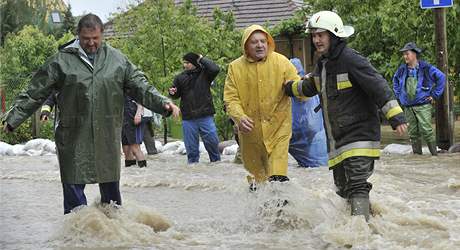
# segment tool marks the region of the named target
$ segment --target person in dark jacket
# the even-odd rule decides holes
[[[221,69],[211,60],[195,53],[190,52],[183,56],[183,63],[184,71],[175,77],[173,85],[169,90],[169,94],[173,99],[181,98],[180,108],[181,106],[183,132],[188,161],[189,164],[198,163],[200,155],[199,148],[199,139],[200,135],[208,154],[211,162],[220,161],[220,153],[218,147],[219,141],[216,127],[214,121],[214,117],[215,112],[210,88],[215,78]]]
[[[396,97],[404,108],[404,112],[409,124],[408,128],[408,132],[411,142],[414,154],[422,154],[422,139],[425,140],[432,155],[437,155],[436,141],[431,122],[432,114],[432,101],[441,97],[444,90],[446,79],[445,74],[435,67],[424,61],[419,59],[422,50],[416,46],[414,42],[409,42],[400,50],[403,54],[405,63],[400,65],[393,78],[393,89]]]
[[[300,81],[288,81],[285,86],[285,93],[290,96],[313,96],[319,93],[328,143],[328,152],[329,156],[328,165],[333,170],[334,182],[338,190],[337,194],[349,201],[352,215],[364,215],[367,221],[370,213],[369,194],[373,185],[366,180],[373,174],[374,160],[378,159],[380,154],[380,125],[378,113],[378,108],[383,112],[393,128],[401,135],[406,131],[406,124],[402,109],[394,98],[386,80],[377,72],[367,59],[354,50],[347,47],[345,39],[355,32],[352,26],[344,26],[341,19],[336,13],[329,11],[320,11],[311,17],[307,25],[307,32],[311,33],[313,44],[320,55],[313,76]]]
[[[42,106],[41,108],[40,119],[42,122],[46,122],[49,119],[54,108],[56,103],[57,93],[55,92],[53,92],[46,100]]]
[[[58,111],[55,129],[55,138],[64,198],[64,214],[70,213],[74,208],[88,204],[84,191],[86,184],[98,183],[101,197],[100,203],[122,205],[119,186],[121,159],[121,150],[120,145],[124,98],[124,94],[132,97],[139,103],[160,114],[178,116],[180,110],[169,99],[159,93],[154,86],[149,85],[145,75],[130,62],[127,57],[117,50],[103,42],[103,24],[100,18],[93,14],[87,14],[80,19],[77,28],[78,38],[69,42],[54,55],[49,58],[45,64],[41,66],[33,76],[26,90],[18,95],[12,107],[2,120],[4,132],[11,132],[22,123],[38,109],[53,92],[59,93],[56,100]]]
[[[143,107],[139,104],[134,101],[134,99],[126,95],[125,96],[123,123],[121,136],[122,138],[122,147],[125,158],[125,167],[129,167],[137,164],[140,168],[147,167],[147,162],[143,153],[140,146],[142,143],[144,135],[144,124],[142,123],[142,119]]]

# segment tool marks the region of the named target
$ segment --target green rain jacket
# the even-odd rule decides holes
[[[146,77],[119,51],[104,43],[98,50],[92,65],[76,40],[50,58],[34,75],[29,85],[25,91],[18,95],[12,107],[6,115],[5,120],[12,128],[16,128],[37,110],[54,90],[58,92],[57,99],[58,112],[56,120],[55,138],[62,182],[70,184],[84,184],[120,181],[121,149],[120,141],[123,116],[124,94],[132,97],[139,103],[156,113],[169,115],[163,106],[170,100],[159,93],[152,85],[148,85]]]

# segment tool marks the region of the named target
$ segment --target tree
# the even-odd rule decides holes
[[[241,54],[241,47],[239,43],[241,36],[235,29],[234,19],[231,13],[225,14],[217,10],[214,13],[214,24],[196,16],[196,8],[192,5],[190,0],[186,1],[179,7],[175,6],[174,1],[168,0],[147,0],[126,12],[121,14],[114,18],[115,29],[120,37],[110,40],[111,44],[119,48],[137,65],[143,70],[159,91],[167,95],[167,89],[171,86],[174,76],[182,70],[182,56],[189,51],[200,53],[209,57],[218,63],[222,71],[217,78],[212,90],[216,109],[216,121],[219,132],[222,138],[227,139],[230,135],[228,119],[223,110],[222,94],[226,68],[229,62]]]
[[[69,4],[67,9],[64,14],[62,26],[60,27],[56,33],[56,38],[62,37],[64,34],[69,32],[73,34],[77,33],[76,32],[76,21],[72,13],[71,9],[71,5]]]
[[[9,34],[6,38],[3,47],[0,48],[0,78],[0,88],[4,88],[6,95],[6,106],[10,108],[15,96],[27,86],[33,74],[40,66],[44,64],[48,57],[57,52],[58,44],[52,35],[47,36],[40,31],[36,27],[30,26],[24,26],[24,28],[16,34]],[[15,134],[5,134],[0,131],[0,139],[9,143],[20,143],[31,139],[30,120],[19,127]]]
[[[28,5],[27,0],[0,0],[0,28],[1,34],[0,41],[3,46],[3,44],[7,34],[16,32],[22,29],[24,25],[33,24],[35,13],[34,9]]]
[[[420,8],[418,2],[406,0],[371,0],[367,1],[353,0],[346,1],[334,0],[304,0],[305,4],[310,7],[306,11],[308,16],[320,10],[331,10],[337,12],[342,18],[345,24],[349,24],[355,27],[355,33],[349,40],[350,46],[356,49],[369,58],[373,65],[390,81],[399,64],[402,63],[401,54],[399,50],[404,44],[410,41],[416,42],[418,46],[424,49],[423,56],[428,62],[435,63],[434,18],[431,10],[425,10]],[[460,4],[447,9],[448,54],[451,71],[455,81],[458,81],[460,69],[460,34],[458,31],[458,19],[460,15]]]

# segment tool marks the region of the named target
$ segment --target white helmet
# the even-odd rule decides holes
[[[306,25],[306,33],[314,33],[326,31],[329,31],[338,37],[344,38],[351,36],[354,32],[354,28],[351,26],[344,26],[342,20],[335,12],[329,11],[321,11],[314,14],[309,20]]]

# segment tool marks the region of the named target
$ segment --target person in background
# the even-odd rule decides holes
[[[443,95],[446,79],[445,74],[435,67],[420,59],[421,49],[417,47],[415,43],[409,41],[401,50],[405,63],[400,65],[393,78],[393,89],[396,97],[404,109],[404,113],[408,120],[408,132],[414,154],[422,154],[422,139],[426,142],[430,152],[433,156],[437,155],[437,150],[436,141],[432,126],[432,102],[439,99]]]
[[[221,161],[220,153],[218,148],[219,140],[214,120],[215,111],[211,91],[211,85],[220,70],[217,64],[208,58],[192,52],[183,55],[183,65],[184,71],[175,77],[173,84],[169,89],[169,94],[173,99],[181,98],[180,104],[182,116],[182,123],[185,146],[188,160],[188,164],[198,163],[200,158],[199,145],[199,138],[201,137],[211,162]]]
[[[2,119],[3,129],[6,133],[12,132],[38,109],[53,92],[58,92],[56,103],[58,110],[55,132],[55,139],[59,163],[63,194],[64,214],[70,213],[74,208],[88,204],[84,191],[86,184],[98,183],[102,204],[109,204],[122,205],[122,201],[119,187],[121,158],[121,150],[120,145],[124,98],[125,94],[131,97],[139,103],[158,113],[178,117],[180,110],[167,98],[161,95],[147,80],[143,73],[134,66],[125,55],[103,42],[103,24],[100,18],[92,13],[82,16],[78,23],[77,30],[78,37],[65,45],[43,65],[34,74],[27,88],[17,96],[11,108]]]
[[[140,168],[147,167],[147,163],[144,155],[141,149],[140,144],[142,143],[144,135],[144,124],[142,123],[142,119],[143,107],[135,102],[134,99],[126,95],[125,98],[124,111],[122,133],[122,147],[125,158],[125,167],[129,167],[137,164]]]
[[[153,155],[158,154],[158,152],[155,144],[154,133],[154,126],[153,121],[154,117],[154,113],[152,112],[148,109],[144,107],[143,109],[142,124],[143,122],[144,132],[143,141],[145,145],[147,152],[148,155]]]
[[[43,122],[47,122],[51,116],[51,113],[55,107],[57,95],[57,93],[53,92],[46,100],[43,104],[41,108],[40,119]],[[57,113],[56,111],[55,113]]]
[[[350,26],[344,26],[341,18],[336,13],[329,11],[321,11],[314,14],[307,23],[306,32],[310,34],[317,53],[320,55],[313,75],[300,81],[290,81],[285,86],[286,95],[299,97],[320,95],[327,138],[329,156],[328,165],[333,172],[334,182],[337,188],[337,194],[348,200],[351,205],[351,215],[363,215],[368,221],[370,213],[369,193],[373,185],[367,181],[372,174],[374,167],[374,161],[380,157],[380,124],[378,109],[380,109],[389,121],[393,129],[397,131],[399,135],[403,135],[407,127],[402,109],[394,98],[387,82],[375,69],[367,59],[354,50],[348,47],[345,39],[354,33],[354,28]]]
[[[292,136],[289,145],[289,153],[294,157],[297,162],[299,167],[314,167],[327,166],[327,146],[326,137],[324,129],[322,112],[320,112],[320,103],[318,95],[316,95],[308,99],[295,97],[291,97],[292,107]],[[303,78],[305,74],[301,61],[297,58],[293,58],[289,60],[295,66],[299,76]]]
[[[284,94],[282,85],[289,80],[300,80],[295,68],[286,57],[274,51],[275,43],[271,35],[260,25],[251,25],[244,30],[241,44],[243,55],[229,64],[224,90],[224,101],[229,115],[238,127],[239,139],[244,168],[251,174],[247,178],[249,182],[249,191],[255,191],[258,183],[271,182],[284,182],[290,180],[287,176],[288,162],[288,150],[291,133],[291,105],[290,98]]]

